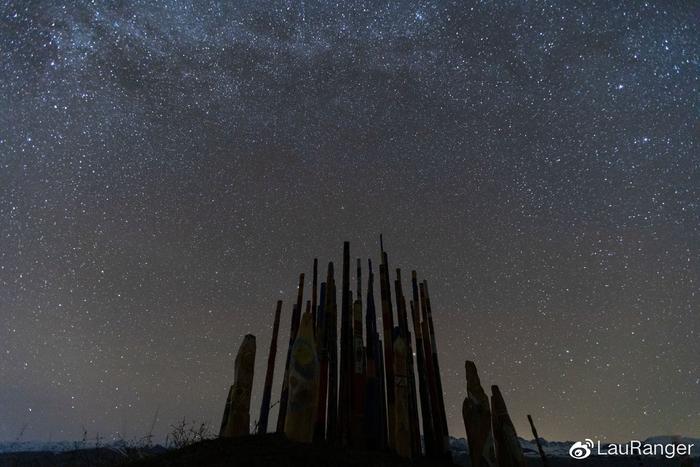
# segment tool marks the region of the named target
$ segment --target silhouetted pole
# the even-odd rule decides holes
[[[427,281],[423,281],[425,292],[427,317],[429,330],[430,334],[431,350],[433,361],[433,368],[435,380],[438,407],[437,408],[439,412],[440,432],[442,436],[442,452],[449,456],[449,436],[444,399],[444,395],[441,380],[441,375],[438,356],[436,339],[434,329],[431,304]]]
[[[431,410],[430,405],[430,398],[423,340],[419,309],[420,304],[416,271],[412,271],[412,291],[413,299],[411,302],[411,313],[415,337],[417,371],[420,395],[421,415],[423,430],[423,436],[425,447],[426,455],[431,456],[436,455],[435,437]]]
[[[355,290],[356,296],[356,300],[358,300],[362,303],[362,283],[361,276],[362,278],[361,259],[357,257],[356,264],[356,292]]]
[[[379,387],[380,391],[380,413],[384,416],[381,421],[381,429],[380,448],[388,448],[388,419],[386,399],[387,390],[386,392],[385,363],[382,340],[380,338],[378,350],[379,356],[379,374],[380,382]]]
[[[380,288],[382,311],[382,319],[384,339],[384,361],[385,377],[387,420],[387,444],[389,448],[393,448],[393,437],[395,420],[394,401],[395,384],[394,377],[393,348],[393,340],[392,336],[394,324],[390,285],[388,270],[388,257],[386,253],[383,249],[383,238],[380,234],[380,243],[382,259],[382,263],[380,266]]]
[[[348,445],[350,441],[350,431],[352,407],[353,354],[352,347],[352,308],[349,285],[350,281],[350,263],[349,242],[344,242],[343,249],[343,258],[341,304],[341,326],[339,391],[338,404],[338,436],[342,445]]]
[[[313,440],[318,394],[319,366],[315,346],[315,340],[313,326],[313,315],[311,311],[311,301],[306,302],[306,311],[302,317],[298,333],[293,346],[292,355],[290,363],[289,400],[285,422],[285,434],[289,439],[310,444]]]
[[[394,343],[393,347],[394,359],[395,403],[394,442],[394,449],[399,456],[406,458],[412,458],[412,448],[411,429],[408,387],[407,366],[407,347],[398,327],[394,329]]]
[[[313,268],[312,286],[311,309],[313,326],[314,336],[317,332],[316,318],[317,320],[317,288],[318,266],[318,259],[314,257]]]
[[[414,369],[413,348],[411,342],[411,335],[408,322],[405,298],[403,294],[401,275],[401,271],[398,267],[396,271],[395,290],[397,315],[399,326],[399,335],[403,338],[406,349],[406,391],[408,399],[409,415],[409,424],[411,439],[411,445],[412,457],[416,457],[421,455],[421,451],[420,428],[418,414],[416,393]]]
[[[270,404],[275,362],[277,349],[277,343],[282,305],[282,301],[278,299],[274,319],[273,330],[268,357],[267,368],[264,385],[258,428],[258,433],[267,433]]]
[[[363,448],[365,445],[364,419],[366,415],[365,410],[366,382],[366,374],[365,351],[363,333],[361,283],[361,272],[360,261],[358,258],[357,263],[357,297],[353,304],[353,370],[352,393],[353,401],[352,405],[351,436],[353,446]]]
[[[365,423],[366,443],[369,448],[381,449],[385,447],[383,443],[386,427],[386,414],[383,408],[384,391],[381,386],[382,380],[381,344],[377,330],[376,313],[373,290],[374,286],[374,277],[371,260],[368,260],[368,284],[367,288],[365,321],[366,333],[366,384]]]
[[[220,426],[219,437],[223,437],[224,433],[228,420],[231,408],[232,401],[234,392],[234,387],[235,386],[231,385],[227,397],[225,407]]]
[[[475,364],[471,361],[466,361],[465,366],[467,397],[463,400],[462,412],[468,443],[471,462],[472,467],[495,467],[496,463],[494,443],[493,439],[491,413],[488,396],[481,385]]]
[[[541,459],[544,467],[548,467],[548,462],[544,451],[542,446],[536,429],[531,415],[528,414],[527,416],[534,438],[536,442]]]
[[[492,416],[492,426],[495,444],[497,462],[499,467],[525,467],[525,462],[521,447],[519,443],[515,429],[507,410],[506,405],[498,387],[494,384],[492,387],[491,408]]]
[[[326,297],[326,315],[327,319],[326,324],[327,341],[328,363],[328,395],[327,412],[326,435],[327,441],[331,442],[337,440],[337,424],[338,402],[337,393],[338,375],[337,340],[337,313],[336,290],[333,262],[329,262],[328,271]]]
[[[229,399],[224,414],[220,436],[226,438],[236,437],[249,434],[250,424],[250,402],[254,371],[254,365],[256,349],[256,345],[255,336],[249,334],[244,337],[235,359],[234,382],[229,392]]]
[[[432,347],[428,322],[427,318],[425,290],[424,283],[419,283],[420,300],[421,330],[425,358],[426,376],[430,405],[430,412],[432,415],[432,431],[434,443],[433,457],[443,454],[443,446],[442,425],[440,419],[440,413],[437,392],[437,388],[434,367],[434,361],[432,353]]]
[[[326,432],[325,426],[326,418],[326,409],[328,386],[328,341],[326,325],[327,318],[325,313],[326,295],[326,282],[322,282],[320,288],[320,292],[318,309],[316,321],[316,339],[319,358],[319,392],[316,422],[314,432],[314,441],[324,441]]]
[[[284,430],[288,399],[288,389],[289,365],[293,344],[297,334],[300,322],[304,285],[304,275],[302,272],[299,277],[297,302],[293,309],[291,326],[288,350],[285,365],[285,370],[280,400],[278,417],[276,431],[281,434]]]

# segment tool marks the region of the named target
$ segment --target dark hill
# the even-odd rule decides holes
[[[206,467],[242,466],[259,467],[267,466],[284,467],[340,467],[349,466],[376,467],[400,467],[412,465],[425,466],[452,466],[451,461],[430,461],[424,460],[413,464],[390,453],[385,453],[346,449],[322,444],[307,445],[290,441],[281,435],[267,434],[228,439],[207,440],[180,449],[128,464],[131,467],[197,466]]]

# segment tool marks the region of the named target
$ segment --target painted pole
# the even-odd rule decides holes
[[[313,325],[313,315],[311,311],[311,302],[307,300],[306,311],[302,317],[298,333],[293,346],[292,355],[290,363],[289,386],[289,399],[284,430],[286,436],[292,440],[305,443],[313,442],[314,428],[318,398],[319,367],[315,344]]]
[[[279,326],[282,306],[282,301],[278,299],[274,319],[273,330],[268,357],[267,368],[264,385],[260,414],[260,419],[258,423],[258,433],[267,433],[272,386],[274,374],[274,369],[276,357]]]

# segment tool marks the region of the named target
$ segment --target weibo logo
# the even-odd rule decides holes
[[[569,450],[569,454],[572,458],[577,459],[585,459],[591,455],[591,449],[594,445],[593,441],[589,439],[586,439],[585,442],[578,441],[573,444]]]

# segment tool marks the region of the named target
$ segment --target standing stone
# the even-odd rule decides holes
[[[496,455],[499,467],[525,467],[525,460],[517,436],[515,429],[498,386],[492,385],[492,391],[491,404],[493,432],[494,436]]]
[[[234,374],[234,383],[230,389],[221,429],[220,434],[221,437],[228,438],[245,435],[249,434],[250,420],[250,404],[253,379],[256,348],[256,343],[255,336],[249,334],[245,336],[236,356]]]
[[[407,458],[411,458],[412,445],[410,419],[410,407],[407,368],[407,348],[405,340],[399,333],[396,327],[393,349],[394,357],[393,362],[394,366],[395,396],[394,448],[397,454],[402,457]]]
[[[494,443],[491,428],[491,414],[488,397],[481,385],[475,364],[471,361],[465,361],[467,389],[467,396],[464,400],[462,408],[463,419],[468,440],[471,463],[472,467],[494,467],[496,464]]]
[[[318,399],[319,373],[319,363],[316,350],[313,326],[313,317],[308,303],[306,312],[302,317],[299,330],[293,346],[290,363],[289,382],[289,394],[287,410],[285,421],[284,432],[289,439],[301,442],[308,443],[313,442],[314,429]]]
[[[229,415],[231,406],[231,403],[234,391],[234,386],[232,385],[229,389],[226,401],[225,408],[223,415],[222,420],[220,427],[219,436],[223,438],[224,430],[225,430]]]

